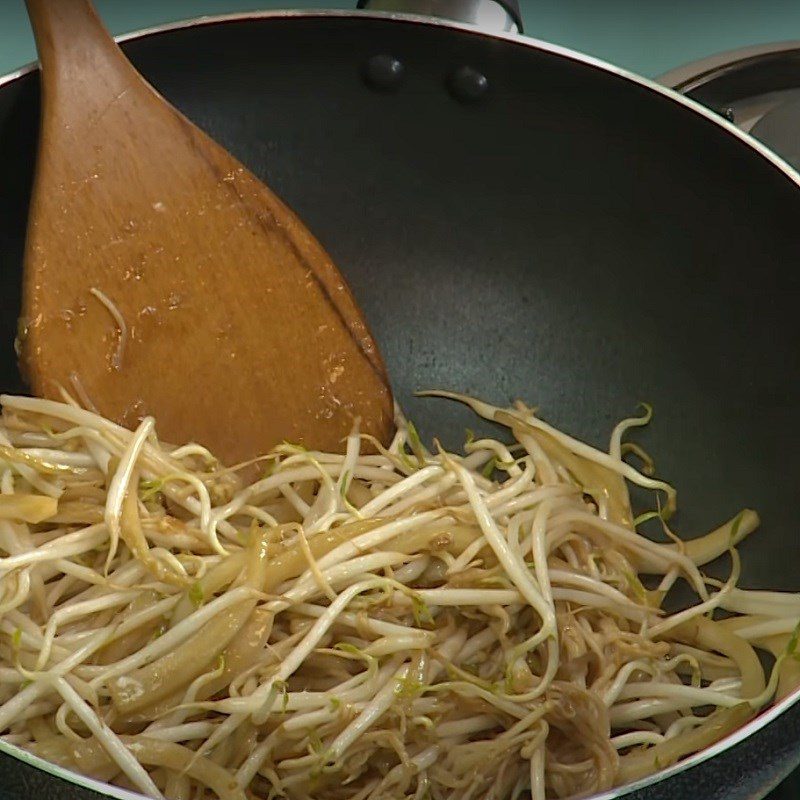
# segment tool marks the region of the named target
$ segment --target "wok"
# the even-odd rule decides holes
[[[469,392],[500,403],[524,396],[549,420],[597,444],[604,443],[614,423],[645,399],[655,404],[656,418],[641,440],[679,491],[678,530],[696,536],[749,505],[762,513],[762,529],[742,546],[744,587],[800,590],[800,548],[795,515],[800,473],[797,401],[800,396],[800,194],[797,173],[711,112],[635,76],[559,47],[440,20],[364,13],[284,12],[198,20],[132,35],[123,45],[130,58],[161,92],[278,191],[322,241],[349,281],[381,346],[398,399],[423,432],[457,447],[470,416],[446,402],[413,398],[418,388],[439,387]],[[602,795],[640,800],[740,800],[761,798],[800,761],[800,696],[796,693],[726,740],[649,780]],[[0,98],[0,389],[23,392],[12,344],[18,312],[23,240],[37,134],[38,75],[32,66],[2,80]],[[103,786],[81,778],[81,788],[31,766],[36,760],[4,745],[0,774],[3,798],[95,798]]]

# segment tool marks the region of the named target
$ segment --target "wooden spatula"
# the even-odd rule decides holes
[[[328,255],[297,217],[241,164],[170,105],[135,70],[105,30],[88,0],[27,0],[42,67],[43,104],[39,150],[26,249],[21,339],[23,365],[35,394],[59,398],[60,386],[114,419],[131,427],[146,413],[156,416],[161,439],[178,443],[193,439],[207,445],[230,463],[254,456],[282,439],[335,450],[360,416],[360,430],[386,441],[392,429],[392,400],[384,365],[354,298]]]

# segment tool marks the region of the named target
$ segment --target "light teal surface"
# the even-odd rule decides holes
[[[526,32],[530,35],[592,54],[648,76],[653,76],[686,62],[715,52],[752,44],[800,38],[800,2],[795,0],[625,0],[521,0]],[[345,0],[166,0],[96,0],[96,5],[108,26],[115,34],[198,15],[257,9],[300,8],[349,8],[353,5]],[[36,58],[22,0],[0,0],[0,75]]]

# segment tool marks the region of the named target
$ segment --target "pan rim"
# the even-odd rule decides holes
[[[800,188],[800,173],[765,145],[710,109],[662,84],[596,57],[559,45],[521,34],[484,31],[474,25],[420,15],[342,9],[252,11],[200,16],[142,28],[114,37],[117,42],[125,42],[163,33],[190,28],[253,20],[272,19],[363,18],[442,28],[494,39],[544,52],[574,61],[612,75],[649,90],[704,118],[748,147]],[[618,787],[592,796],[589,800],[616,800],[692,768],[737,745],[762,729],[786,711],[800,702],[800,686],[795,691],[762,712],[743,726],[713,745],[665,769],[627,785]],[[0,752],[71,783],[118,800],[145,800],[143,795],[85,776],[52,763],[0,738]],[[0,88],[38,70],[38,62],[34,61],[0,76]]]
[[[680,70],[684,65],[651,79],[597,57],[560,45],[523,34],[486,31],[472,24],[408,13],[339,9],[283,9],[279,10],[260,10],[203,15],[141,28],[115,36],[115,41],[121,43],[163,33],[190,28],[261,19],[352,18],[395,21],[454,30],[542,51],[578,62],[650,90],[706,119],[753,150],[800,188],[800,172],[761,142],[742,130],[725,118],[692,99],[659,82],[662,78]],[[38,61],[33,61],[0,76],[0,88],[38,69]],[[768,51],[799,43],[788,41],[761,46]]]

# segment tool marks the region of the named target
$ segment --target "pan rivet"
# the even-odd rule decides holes
[[[461,66],[454,70],[447,78],[447,85],[450,92],[453,97],[463,102],[474,102],[485,95],[489,87],[488,81],[485,75],[470,66]]]
[[[365,63],[362,72],[364,80],[371,88],[381,91],[394,91],[398,89],[405,76],[405,68],[402,62],[389,54],[381,54],[370,57]]]

